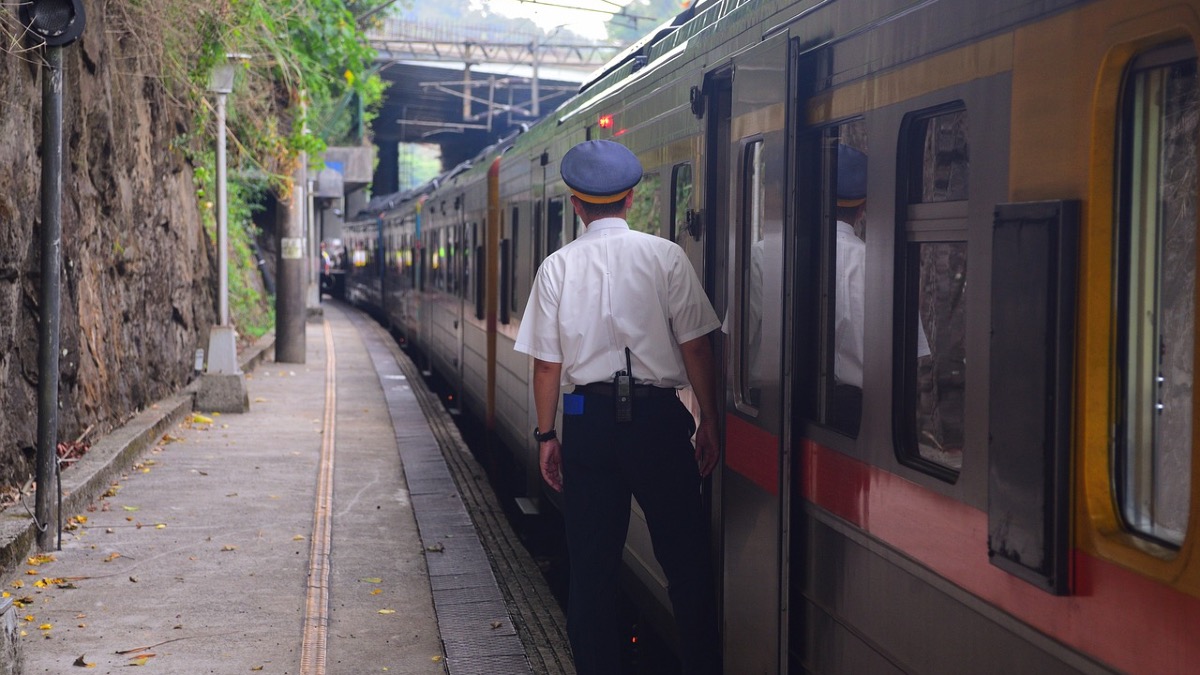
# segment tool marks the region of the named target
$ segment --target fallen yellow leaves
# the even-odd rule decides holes
[[[79,667],[92,668],[96,667],[96,663],[87,662],[85,658],[86,656],[85,654],[81,654],[73,663],[73,665]]]
[[[396,613],[396,610],[392,609],[382,609],[378,610],[379,615],[380,614],[387,615]]]
[[[32,556],[27,559],[27,563],[34,566],[51,562],[55,562],[57,558],[52,554],[41,554]]]

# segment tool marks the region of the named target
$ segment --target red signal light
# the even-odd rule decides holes
[[[612,115],[601,115],[598,120],[598,126],[603,129],[607,129],[612,128],[613,124],[613,119]]]

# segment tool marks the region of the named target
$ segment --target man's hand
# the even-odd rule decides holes
[[[548,485],[558,492],[562,492],[561,455],[561,445],[558,439],[551,440],[539,443],[539,462],[542,476]]]
[[[697,463],[700,476],[704,477],[710,474],[715,467],[719,458],[719,452],[720,446],[715,421],[708,419],[703,421],[699,424],[695,437],[695,459]]]

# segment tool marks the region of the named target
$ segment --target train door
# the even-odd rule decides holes
[[[720,531],[723,651],[726,672],[780,673],[786,647],[786,560],[788,483],[781,480],[788,468],[784,446],[782,362],[783,327],[784,203],[786,179],[787,41],[780,35],[735,58],[731,68],[713,77],[709,87],[709,140],[716,153],[710,153],[709,223],[712,240],[706,274],[723,320],[723,388],[725,392],[724,461],[715,497],[720,505]]]
[[[537,271],[544,256],[545,233],[543,228],[545,209],[544,201],[548,154],[544,153],[532,158],[530,168],[530,188],[531,226],[528,231],[533,232],[529,246],[522,251],[529,251],[528,277],[529,289],[532,289]],[[533,359],[529,358],[526,376],[527,390],[524,428],[520,437],[526,439],[528,456],[522,463],[525,468],[525,494],[537,504],[543,491],[543,484],[538,461],[538,448],[529,439],[525,429],[532,429],[537,426],[536,411],[533,396],[532,380],[533,376]],[[520,298],[523,310],[527,298]],[[562,426],[556,422],[556,428]]]

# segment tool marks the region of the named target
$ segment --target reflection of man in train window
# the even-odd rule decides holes
[[[836,196],[837,203],[834,332],[834,388],[829,410],[829,424],[853,436],[857,435],[860,424],[863,382],[865,257],[865,243],[856,233],[855,227],[864,218],[867,189],[867,155],[846,145],[838,145]]]
[[[829,408],[828,424],[852,436],[857,436],[861,421],[863,374],[865,304],[865,241],[856,233],[865,232],[866,224],[865,216],[867,196],[867,155],[847,145],[838,145],[836,197],[837,204],[834,332],[834,389]],[[930,355],[930,347],[918,313],[916,354],[918,358]]]

